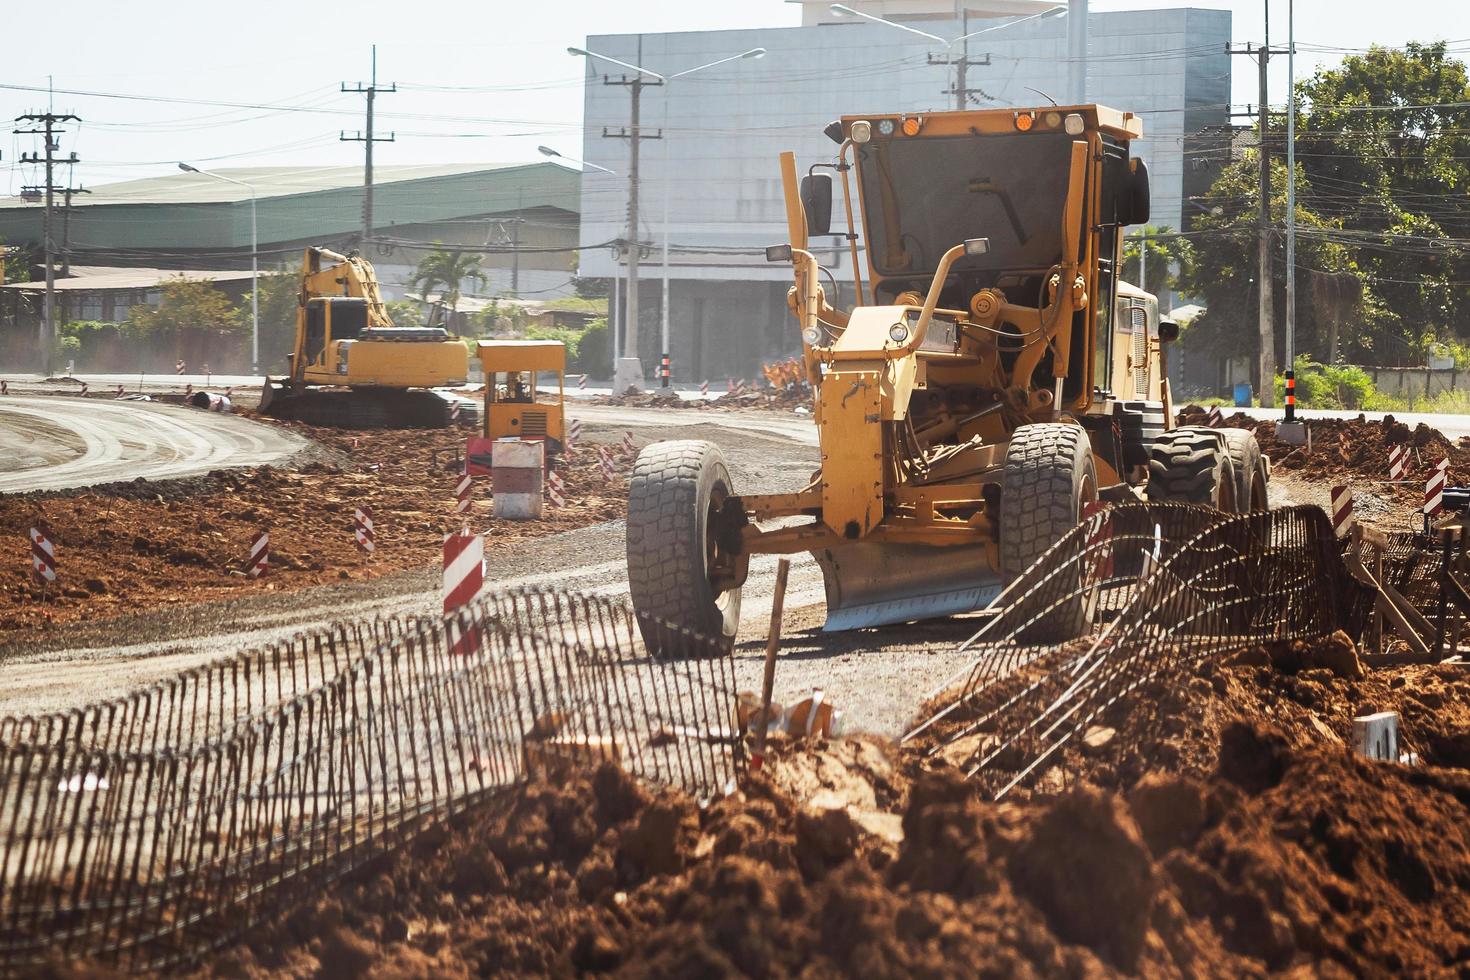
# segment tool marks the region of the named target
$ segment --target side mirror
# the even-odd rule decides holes
[[[1118,225],[1146,225],[1150,217],[1150,186],[1148,168],[1142,159],[1132,158],[1127,161],[1127,172],[1119,183],[1116,210]]]
[[[832,177],[827,174],[810,174],[802,178],[800,186],[800,196],[806,219],[808,235],[826,235],[830,233],[833,192]]]
[[[1158,338],[1161,343],[1171,343],[1177,340],[1180,332],[1180,328],[1178,323],[1172,320],[1160,319],[1158,327]]]

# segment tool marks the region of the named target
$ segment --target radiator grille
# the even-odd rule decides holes
[[[522,415],[521,436],[526,437],[544,437],[547,433],[547,416],[546,412],[528,411]]]
[[[1135,397],[1145,397],[1149,386],[1148,353],[1149,338],[1147,309],[1136,305],[1131,309],[1131,322],[1133,330],[1133,348],[1132,355]]]

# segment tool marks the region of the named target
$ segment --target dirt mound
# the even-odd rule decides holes
[[[469,515],[451,512],[466,430],[379,430],[359,432],[290,425],[317,442],[312,459],[293,468],[264,467],[214,472],[203,477],[162,482],[140,480],[79,491],[0,497],[0,630],[0,642],[21,632],[187,602],[225,598],[242,591],[284,591],[428,566],[438,561],[444,534],[466,523],[487,533],[487,556],[533,537],[616,519],[625,510],[627,464],[620,464],[612,481],[602,480],[590,445],[578,446],[559,469],[567,485],[567,508],[550,508],[541,522],[498,522],[491,517],[490,478],[479,479]],[[30,576],[28,529],[37,520],[49,524],[55,540],[60,581],[44,593]],[[251,580],[243,574],[252,537],[262,529],[271,533],[272,565],[266,580]],[[371,561],[364,561],[353,539],[353,512],[360,503],[372,507],[377,547]]]
[[[1470,964],[1470,773],[1369,762],[1332,749],[1299,747],[1299,734],[1261,721],[1232,720],[1219,727],[1209,768],[1154,767],[1123,793],[1086,784],[1056,795],[992,805],[946,765],[899,789],[900,836],[870,834],[849,807],[802,805],[766,776],[753,777],[743,795],[700,807],[681,794],[642,787],[611,765],[558,786],[533,785],[509,794],[428,833],[206,964],[201,975],[416,975],[483,974],[992,976],[1247,975],[1298,969],[1329,976],[1441,972]],[[869,748],[836,753],[873,773]]]
[[[1309,476],[1330,476],[1342,474],[1385,478],[1389,475],[1388,452],[1391,445],[1404,445],[1410,448],[1408,479],[1417,480],[1427,475],[1428,469],[1442,458],[1450,459],[1452,479],[1470,479],[1470,448],[1463,439],[1454,443],[1440,432],[1421,423],[1412,429],[1389,414],[1380,421],[1368,421],[1363,414],[1354,419],[1315,419],[1310,420],[1311,450],[1281,442],[1275,437],[1276,423],[1253,419],[1240,412],[1224,417],[1219,427],[1243,428],[1255,433],[1263,452],[1270,456],[1275,467]],[[1191,405],[1178,412],[1179,425],[1207,425],[1207,410]]]

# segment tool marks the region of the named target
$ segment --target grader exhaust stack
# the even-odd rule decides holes
[[[767,250],[768,259],[793,263],[791,295],[821,448],[821,470],[809,487],[792,494],[737,494],[717,448],[707,443],[666,443],[639,458],[629,500],[628,555],[632,598],[639,609],[707,633],[733,638],[750,555],[811,551],[825,573],[829,630],[895,623],[979,609],[1078,522],[1084,507],[1097,501],[1137,498],[1187,500],[1229,510],[1265,507],[1266,466],[1248,432],[1173,428],[1156,299],[1118,281],[1123,229],[1148,218],[1147,169],[1127,149],[1143,132],[1138,117],[1099,106],[842,118],[826,130],[841,146],[835,162],[815,166],[800,180],[793,154],[781,155],[790,242]],[[840,176],[858,302],[849,310],[832,307],[810,237],[830,235],[833,182],[826,170]],[[1036,639],[1065,639],[1087,629],[1094,583],[1080,580],[1032,630]]]

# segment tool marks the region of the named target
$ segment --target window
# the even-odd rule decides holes
[[[83,293],[79,298],[75,316],[81,320],[100,320],[102,316],[102,296],[97,293]]]

